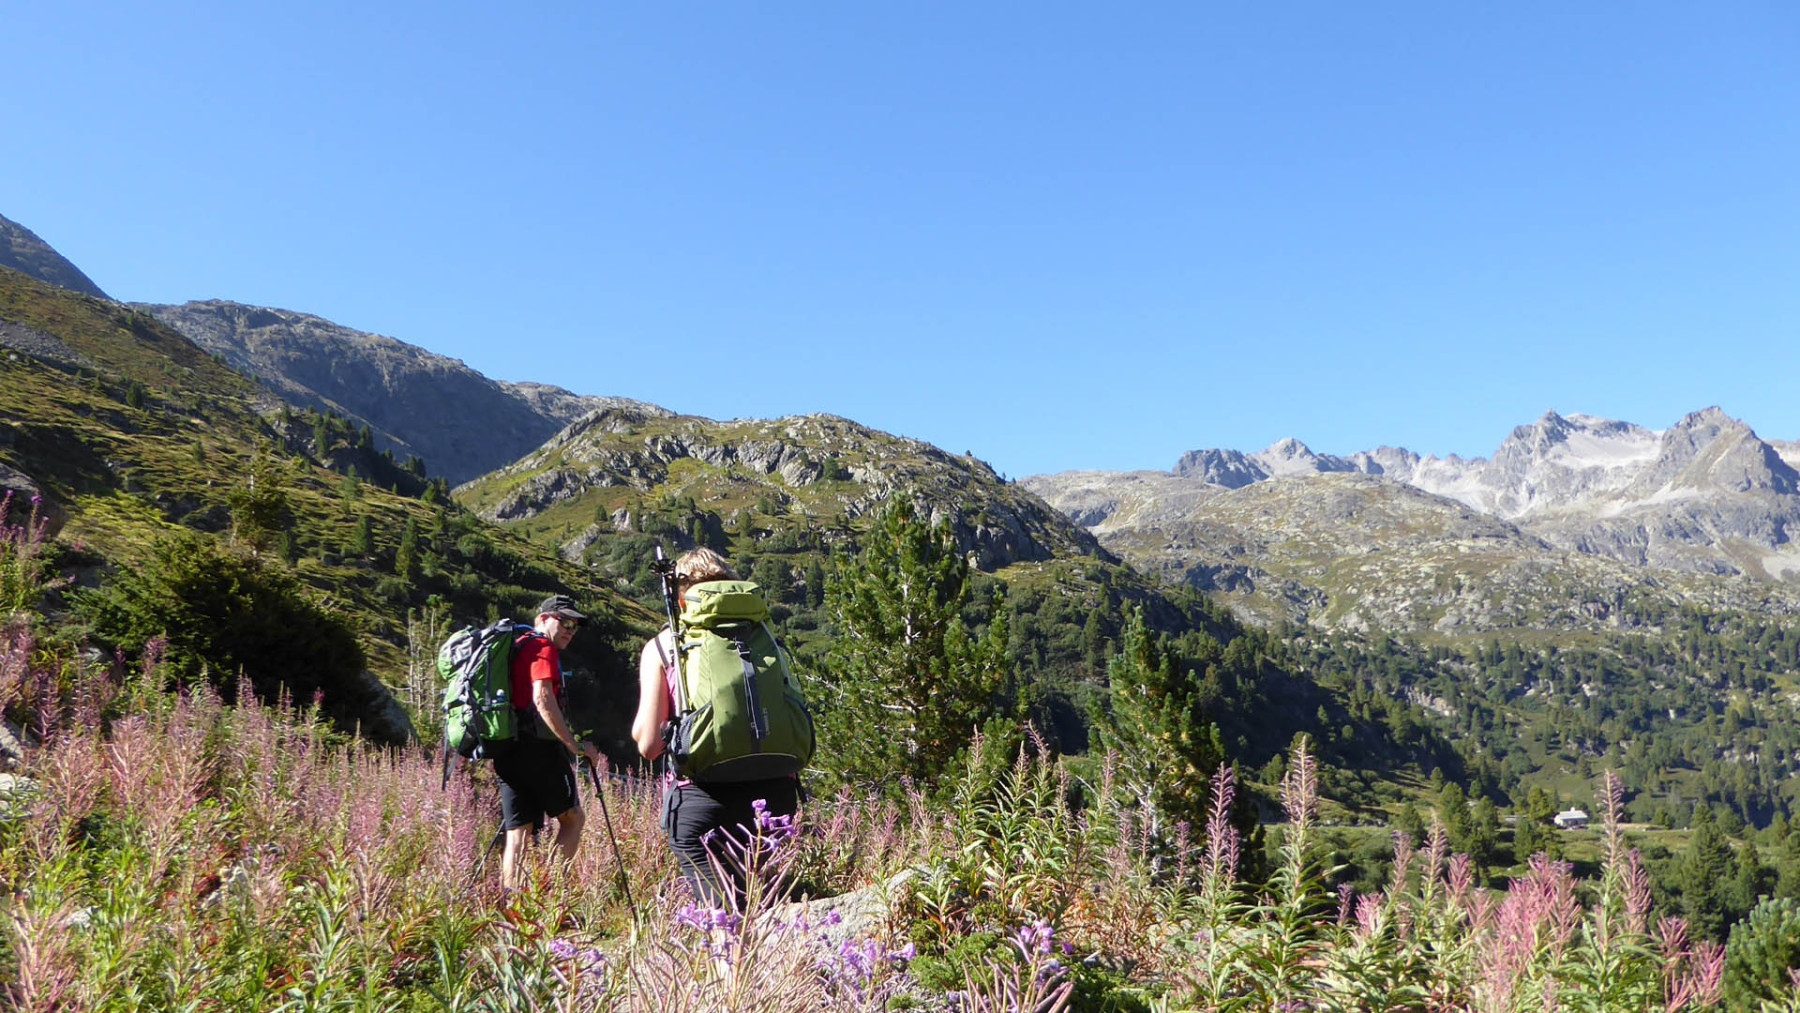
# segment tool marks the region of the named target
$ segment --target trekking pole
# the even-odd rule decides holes
[[[591,762],[588,767],[595,792],[595,796],[601,809],[608,836],[615,854],[615,859],[621,882],[635,925],[639,916],[615,833],[597,769]]]
[[[506,830],[503,826],[495,835],[472,870],[471,879],[471,884],[475,883],[480,877],[482,872],[495,849],[500,845],[506,834]]]
[[[662,546],[658,544],[655,548],[655,558],[651,568],[661,579],[666,614],[670,633],[671,653],[676,675],[674,682],[675,710],[678,715],[686,710],[685,685],[681,665],[681,648],[676,620],[679,607],[675,569],[675,563],[665,557]]]

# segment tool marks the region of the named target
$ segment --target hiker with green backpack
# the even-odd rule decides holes
[[[503,619],[485,628],[467,627],[450,637],[440,651],[439,666],[448,683],[445,696],[444,778],[448,781],[451,753],[470,759],[491,759],[501,787],[503,850],[502,883],[509,890],[521,886],[521,859],[530,840],[551,818],[557,822],[556,843],[564,860],[572,860],[579,846],[585,822],[571,760],[582,755],[596,765],[600,755],[595,743],[577,740],[565,718],[565,679],[560,657],[585,619],[570,597],[556,593],[540,603],[533,627]]]
[[[657,553],[670,625],[646,643],[640,658],[640,697],[631,732],[641,754],[648,760],[664,759],[668,769],[662,822],[681,872],[699,900],[715,908],[739,907],[743,894],[742,872],[732,866],[727,837],[741,840],[759,826],[791,821],[799,806],[799,773],[812,756],[814,743],[812,719],[770,624],[768,607],[756,584],[738,581],[727,560],[712,550],[698,547],[669,564]],[[733,883],[720,883],[714,864],[731,875]]]

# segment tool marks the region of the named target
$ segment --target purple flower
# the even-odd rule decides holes
[[[548,946],[555,959],[577,963],[580,969],[591,973],[598,970],[606,960],[602,951],[596,947],[581,948],[570,942],[562,939],[553,939]]]
[[[743,923],[740,916],[726,908],[704,908],[690,903],[679,909],[676,914],[678,924],[702,933],[710,933],[714,931],[722,931],[726,933],[735,933]]]
[[[1022,927],[1016,932],[1012,941],[1022,954],[1028,957],[1033,954],[1046,955],[1050,953],[1054,942],[1054,930],[1047,920],[1039,919],[1030,925]]]

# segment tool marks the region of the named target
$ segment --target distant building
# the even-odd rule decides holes
[[[1571,808],[1555,815],[1554,822],[1561,829],[1577,829],[1586,827],[1589,821],[1589,815],[1584,811],[1579,809]]]

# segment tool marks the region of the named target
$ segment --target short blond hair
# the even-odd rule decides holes
[[[709,548],[699,547],[684,553],[677,558],[675,574],[678,588],[683,590],[697,583],[718,580],[737,580],[737,574],[726,559],[719,553]]]

